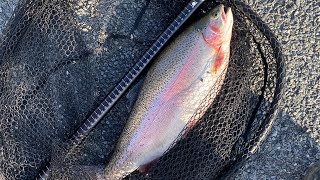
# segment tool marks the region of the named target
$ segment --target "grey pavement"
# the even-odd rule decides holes
[[[287,65],[286,87],[282,107],[276,123],[266,141],[255,155],[252,156],[238,173],[235,179],[301,179],[308,166],[315,162],[320,161],[320,89],[320,61],[319,57],[320,43],[320,3],[312,0],[302,1],[291,1],[287,0],[271,1],[257,0],[259,1],[247,0],[246,2],[253,8],[270,27],[274,32],[282,44]],[[0,31],[3,28],[5,23],[12,13],[17,0],[13,1],[5,0],[0,0]]]
[[[286,60],[287,69],[286,78],[286,85],[283,102],[282,111],[279,116],[275,125],[266,141],[261,148],[245,165],[240,171],[236,179],[301,179],[308,166],[315,162],[320,161],[320,78],[320,60],[319,56],[320,44],[320,5],[319,1],[273,1],[275,2],[261,0],[258,2],[252,1],[245,1],[252,7],[269,26],[274,32],[283,46],[284,53]]]

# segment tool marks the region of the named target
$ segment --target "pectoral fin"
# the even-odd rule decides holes
[[[217,55],[216,59],[215,59],[213,64],[212,71],[211,69],[212,74],[216,74],[219,70],[220,71],[224,63],[223,61],[226,59],[224,51],[220,50],[222,49],[220,48]]]
[[[133,86],[130,90],[126,96],[127,100],[127,104],[126,105],[128,113],[129,111],[130,113],[138,97],[140,92],[145,78],[140,79],[136,84],[133,85]]]

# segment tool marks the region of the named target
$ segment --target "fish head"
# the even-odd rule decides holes
[[[233,24],[233,15],[230,7],[227,8],[223,5],[219,5],[210,12],[207,16],[205,24],[206,24],[204,29],[202,33],[204,38],[206,42],[215,48],[218,49],[220,48],[222,44],[227,43],[229,43],[231,39],[232,28]]]

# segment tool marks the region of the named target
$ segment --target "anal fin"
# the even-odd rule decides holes
[[[146,174],[152,167],[154,165],[158,162],[159,159],[158,158],[154,160],[149,163],[146,164],[139,167],[138,169],[140,173],[142,173]]]

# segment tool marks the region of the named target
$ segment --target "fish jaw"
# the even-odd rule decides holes
[[[227,8],[227,9],[226,13],[225,10],[224,5],[219,5],[219,6],[215,8],[209,13],[210,15],[210,21],[206,28],[203,31],[203,36],[207,43],[214,47],[216,49],[220,49],[221,45],[226,43],[230,44],[232,30],[233,22],[233,15],[231,9],[232,8]]]
[[[206,26],[208,27],[203,30],[203,37],[207,43],[213,47],[214,49],[218,51],[218,53],[217,57],[214,61],[211,73],[215,74],[220,75],[222,72],[228,65],[230,54],[230,43],[232,35],[233,21],[233,15],[230,7],[225,11],[224,5],[219,5],[219,6],[213,9],[209,14],[211,15],[210,19],[210,23]]]

